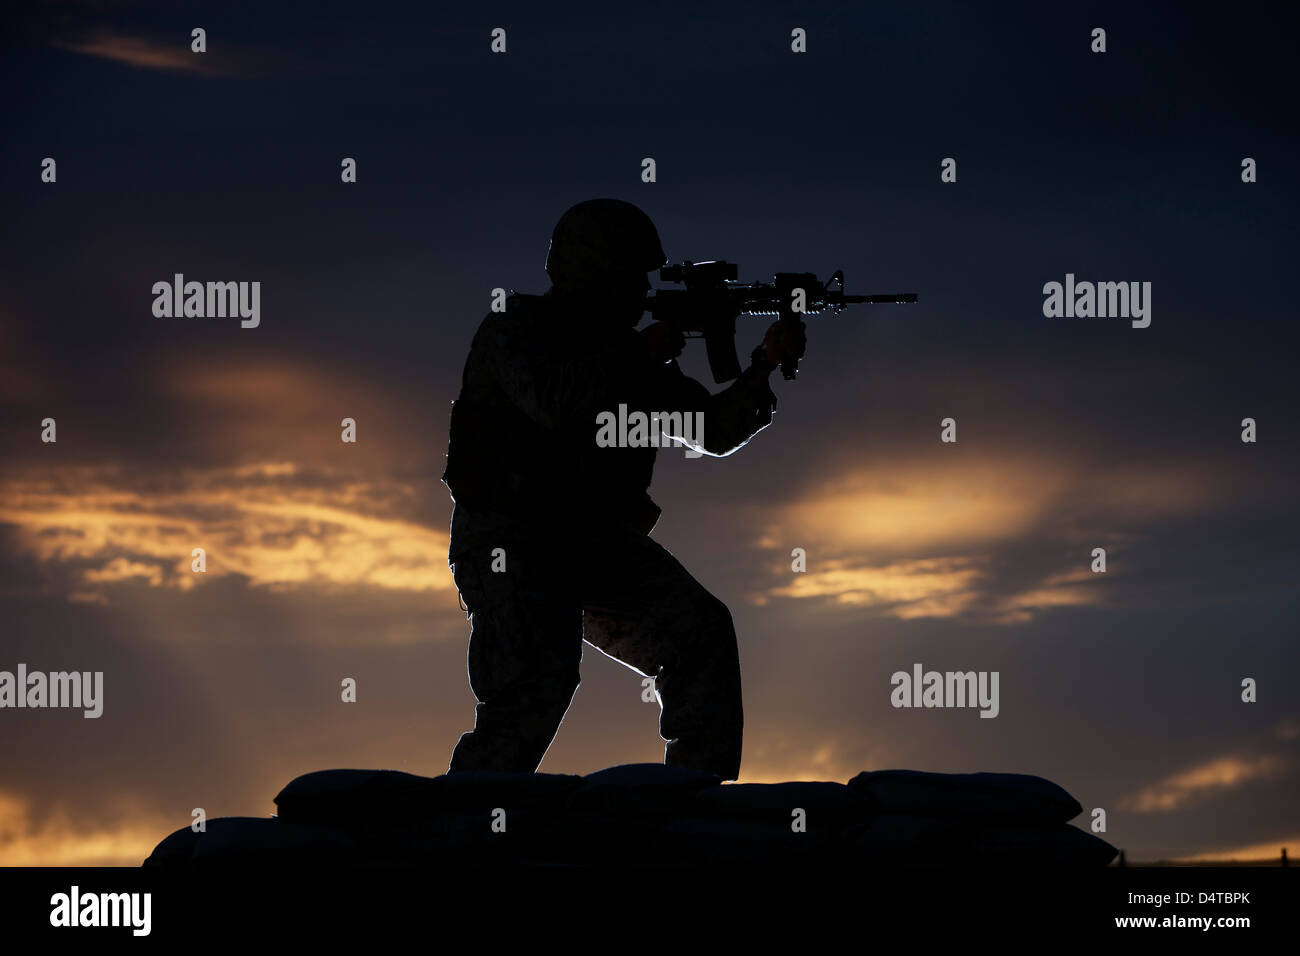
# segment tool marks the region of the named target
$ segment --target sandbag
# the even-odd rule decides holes
[[[948,865],[978,838],[973,828],[957,820],[892,814],[878,817],[866,823],[848,828],[839,835],[838,842],[845,858],[858,861],[915,866]]]
[[[355,841],[340,831],[324,826],[302,826],[286,823],[273,818],[228,817],[207,820],[205,833],[198,834],[190,864],[194,866],[209,866],[283,863],[289,865],[350,862],[354,859]]]
[[[851,790],[876,804],[882,813],[976,821],[981,823],[1046,824],[1064,823],[1083,811],[1081,805],[1061,787],[1041,777],[1021,774],[995,773],[948,774],[901,770],[886,770],[859,773],[847,784]]]
[[[566,794],[584,781],[577,775],[522,773],[462,772],[430,778],[392,770],[327,770],[302,775],[294,779],[274,798],[281,818],[287,822],[324,824],[349,828],[374,829],[390,826],[403,826],[428,815],[479,809],[487,811],[497,807],[509,809],[552,802],[559,805]]]
[[[829,829],[811,827],[805,832],[794,832],[789,825],[709,818],[682,818],[666,824],[661,830],[662,838],[651,847],[656,863],[664,865],[711,864],[725,865],[814,862],[824,854],[831,836]]]
[[[784,826],[788,829],[793,819],[792,813],[795,808],[803,808],[807,827],[838,829],[867,820],[874,814],[873,805],[843,784],[832,782],[795,781],[773,784],[726,784],[702,790],[696,794],[697,813],[703,816],[740,820]]]
[[[195,832],[188,826],[172,833],[159,842],[142,866],[151,868],[182,867],[190,864],[198,841],[203,834]]]
[[[1118,850],[1105,841],[1072,825],[1063,823],[1052,827],[1030,828],[986,828],[980,832],[976,844],[981,861],[987,864],[1005,865],[1044,864],[1054,866],[1106,866],[1116,857]]]
[[[661,821],[654,815],[627,813],[608,813],[574,809],[523,811],[511,818],[508,844],[503,844],[511,861],[531,864],[630,867],[659,864],[662,855],[657,844],[657,833]]]
[[[721,782],[721,777],[712,773],[671,765],[643,763],[622,765],[595,772],[586,776],[583,783],[568,796],[568,804],[572,809],[610,814],[630,814],[661,818],[675,816],[690,806],[696,793]]]

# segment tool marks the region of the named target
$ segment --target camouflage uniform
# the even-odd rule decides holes
[[[577,688],[583,640],[656,682],[666,762],[710,770],[734,780],[739,772],[743,718],[736,637],[729,611],[649,535],[661,512],[648,495],[656,448],[598,448],[596,415],[625,403],[630,410],[704,412],[703,452],[728,455],[771,422],[775,401],[764,369],[752,367],[716,396],[683,373],[675,361],[655,365],[635,330],[585,316],[561,287],[541,296],[511,295],[504,313],[488,313],[473,339],[459,396],[453,407],[445,482],[454,497],[449,564],[472,625],[467,667],[477,701],[475,730],[460,737],[449,770],[534,771],[541,762]],[[504,550],[505,571],[492,571],[496,548]]]

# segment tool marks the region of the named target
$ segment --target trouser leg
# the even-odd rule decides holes
[[[743,726],[741,683],[736,634],[729,609],[690,575],[671,553],[647,536],[630,534],[610,536],[586,548],[589,566],[582,577],[583,638],[607,655],[653,679],[661,708],[659,733],[666,740],[665,763],[703,769],[733,780],[739,775]]]
[[[461,736],[453,752],[449,772],[476,770],[532,772],[539,766],[563,719],[580,680],[582,618],[579,602],[563,598],[563,589],[554,586],[545,554],[533,556],[518,547],[507,548],[505,572],[492,572],[490,554],[470,554],[457,561],[454,578],[469,612],[472,628],[467,659],[471,690],[477,699],[474,730]]]

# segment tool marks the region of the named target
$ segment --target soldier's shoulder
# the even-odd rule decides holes
[[[551,300],[547,296],[521,293],[510,290],[504,299],[504,310],[492,310],[488,312],[485,321],[507,322],[512,319],[530,316],[542,312],[549,308]]]
[[[549,307],[549,301],[546,296],[520,293],[512,291],[506,296],[504,311],[489,311],[480,324],[480,332],[492,335],[510,334],[527,327],[528,321],[542,314]]]
[[[520,316],[539,313],[548,310],[553,302],[547,295],[518,293],[512,290],[506,297],[506,310],[504,314]]]

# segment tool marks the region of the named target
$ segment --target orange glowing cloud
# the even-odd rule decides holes
[[[110,60],[138,68],[178,71],[199,71],[204,67],[203,58],[206,54],[193,53],[190,48],[190,39],[188,35],[178,36],[174,42],[163,43],[136,36],[129,36],[104,32],[86,40],[59,42],[58,46],[78,53]]]
[[[1293,834],[1288,837],[1265,842],[1205,852],[1194,855],[1174,858],[1178,862],[1270,862],[1280,862],[1281,852],[1284,848],[1288,848],[1288,856],[1293,856],[1300,843],[1300,834]]]
[[[151,820],[107,828],[90,826],[85,819],[63,812],[52,813],[38,824],[32,815],[30,801],[13,794],[0,791],[0,866],[139,866],[160,840],[160,835],[179,828],[175,821]]]
[[[918,617],[951,617],[965,610],[978,596],[975,586],[982,572],[975,558],[941,558],[894,562],[879,567],[851,566],[846,561],[830,560],[822,567],[792,576],[791,583],[750,597],[754,604],[765,604],[770,596],[797,598],[826,597],[840,604],[878,607],[902,619]]]
[[[895,761],[887,745],[874,741],[864,750],[862,741],[855,741],[851,748],[841,740],[826,737],[823,731],[795,733],[775,727],[759,736],[747,738],[744,765],[737,783],[775,783],[800,780],[846,782],[861,771],[892,765]]]
[[[1090,570],[1082,569],[1075,571],[1049,576],[1038,586],[996,599],[992,604],[991,617],[996,623],[1007,624],[1029,623],[1039,612],[1049,608],[1097,605],[1103,602],[1098,588],[1094,587],[1095,575]]]
[[[1021,539],[1044,523],[1099,515],[1105,523],[1182,514],[1212,502],[1218,482],[1212,475],[1188,468],[1159,471],[1085,466],[1058,459],[1003,457],[980,459],[967,456],[949,463],[933,457],[915,461],[895,461],[849,472],[809,491],[767,523],[761,543],[774,547],[777,541],[812,541],[854,551],[908,556],[939,551],[956,552]]]
[[[1027,531],[1066,484],[1067,476],[1037,462],[997,462],[970,462],[949,467],[936,463],[893,462],[890,466],[852,472],[810,492],[805,499],[790,504],[768,528],[764,539],[830,542],[839,548],[874,553],[907,554],[993,542],[1013,538]]]
[[[157,389],[181,419],[199,424],[184,435],[186,444],[226,460],[235,449],[242,461],[260,463],[248,467],[264,469],[281,460],[330,468],[357,466],[390,473],[414,465],[425,468],[430,448],[429,409],[411,404],[391,383],[365,378],[341,365],[314,364],[266,358],[246,358],[200,361],[170,356],[151,373]],[[345,417],[355,421],[356,444],[345,444],[340,440]],[[442,412],[440,424],[448,423],[450,405]]]
[[[102,29],[86,37],[54,40],[53,45],[59,48],[140,69],[230,77],[239,76],[252,77],[291,69],[302,70],[305,66],[298,58],[282,50],[273,56],[244,48],[233,48],[224,37],[217,42],[209,35],[209,52],[197,53],[192,50],[191,27],[187,27],[162,39],[121,33],[112,30]]]
[[[1248,783],[1273,777],[1288,764],[1282,757],[1274,755],[1230,756],[1218,758],[1171,776],[1140,791],[1123,802],[1124,808],[1139,813],[1154,813],[1175,811],[1193,802],[1217,793],[1234,790]]]
[[[164,487],[149,489],[112,469],[74,468],[61,472],[59,481],[13,478],[0,482],[0,521],[16,526],[19,544],[43,563],[71,567],[78,585],[69,596],[79,600],[103,600],[108,587],[125,580],[184,590],[194,587],[193,549],[204,548],[208,576],[243,575],[251,586],[275,589],[343,585],[412,592],[439,591],[453,587],[446,561],[448,534],[391,512],[391,502],[409,500],[411,490],[392,480],[362,481],[315,469],[308,480],[293,464],[272,462],[225,469],[194,469],[167,478]]]
[[[787,552],[798,546],[807,554],[806,570],[792,574],[788,563],[772,569],[784,581],[750,595],[750,603],[763,604],[774,598],[823,599],[837,604],[867,607],[896,618],[978,616],[999,624],[1021,624],[1047,609],[1102,604],[1104,592],[1086,562],[1093,545],[1113,547],[1130,542],[1148,521],[1192,512],[1212,501],[1218,481],[1205,472],[1187,468],[1158,472],[1116,468],[1101,470],[1053,458],[956,458],[896,461],[856,470],[814,487],[774,515],[765,514],[757,546]],[[1028,543],[1080,553],[1082,566],[1066,570],[1043,567],[1039,580],[1000,587],[992,558],[999,548]]]

